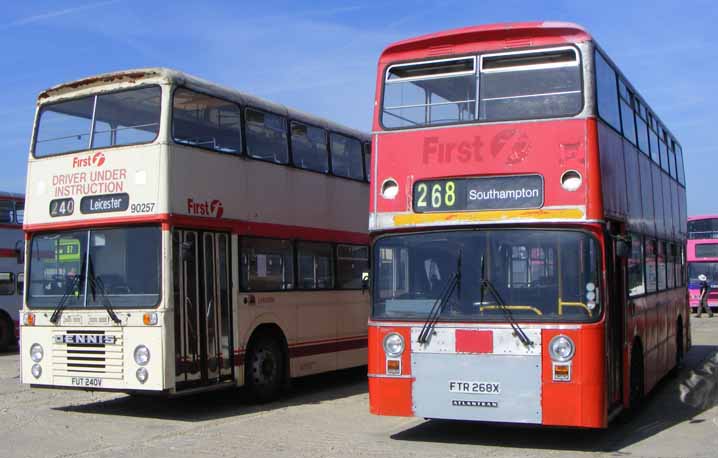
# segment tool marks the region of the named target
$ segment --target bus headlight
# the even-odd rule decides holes
[[[568,337],[563,335],[559,335],[552,338],[549,344],[549,352],[551,359],[557,362],[566,362],[572,359],[575,353],[575,347],[573,341]]]
[[[30,356],[32,361],[36,363],[38,363],[43,359],[44,353],[43,348],[40,344],[36,343],[34,343],[30,348]]]
[[[137,364],[141,366],[145,366],[150,360],[150,351],[145,345],[140,345],[135,348],[134,353],[134,359]]]
[[[42,373],[42,369],[40,365],[38,364],[34,364],[31,368],[31,373],[36,379],[40,377]]]
[[[383,347],[386,354],[391,357],[399,357],[403,353],[404,349],[404,340],[402,336],[396,333],[391,333],[386,335],[383,341]]]
[[[139,382],[143,384],[147,381],[148,377],[148,372],[146,368],[142,367],[139,367],[136,372],[136,376]]]

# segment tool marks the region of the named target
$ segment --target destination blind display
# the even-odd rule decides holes
[[[517,176],[466,178],[419,181],[414,184],[413,193],[413,208],[416,213],[451,211],[470,211],[512,209],[526,209],[539,208],[543,207],[544,193],[543,178],[539,175],[523,175]]]
[[[83,197],[80,202],[80,209],[81,213],[86,214],[113,212],[126,211],[129,206],[129,195],[126,193],[122,193],[118,194],[113,194]]]

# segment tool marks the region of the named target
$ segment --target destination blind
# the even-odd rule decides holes
[[[497,210],[508,209],[525,209],[542,208],[544,199],[544,187],[543,178],[539,175],[521,175],[515,176],[464,178],[418,181],[414,184],[413,193],[413,208],[416,213],[433,212]]]

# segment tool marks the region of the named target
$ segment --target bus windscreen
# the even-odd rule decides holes
[[[38,118],[34,151],[35,157],[45,157],[91,149],[153,142],[158,135],[160,122],[161,102],[161,90],[159,86],[150,86],[140,88],[87,96],[42,106]]]
[[[387,70],[384,85],[382,123],[385,128],[394,129],[471,122],[476,120],[489,122],[513,120],[565,117],[579,114],[583,105],[580,61],[578,51],[573,48],[559,48],[483,55],[453,59],[442,59],[434,61],[391,65]]]
[[[559,230],[460,230],[389,236],[378,239],[374,249],[373,296],[373,318],[393,320],[425,320],[437,301],[445,293],[446,283],[458,273],[460,278],[440,316],[438,321],[501,321],[505,319],[506,307],[517,320],[538,321],[593,321],[601,316],[599,292],[600,258],[598,245],[594,238],[582,232]],[[482,280],[488,280],[499,298],[486,288],[482,291]]]

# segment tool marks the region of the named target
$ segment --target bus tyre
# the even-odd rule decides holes
[[[245,379],[249,390],[254,400],[263,403],[277,399],[282,391],[285,371],[284,357],[279,340],[268,334],[262,334],[252,341],[248,354]]]
[[[7,316],[0,312],[0,351],[4,351],[8,349],[12,344],[15,336],[14,331],[14,327],[12,322]]]
[[[675,368],[677,373],[683,366],[684,354],[683,329],[682,323],[680,321],[677,323],[676,342],[676,364]]]
[[[634,345],[631,358],[630,379],[630,409],[634,414],[640,406],[644,396],[644,368],[642,351],[639,345],[635,344]]]

